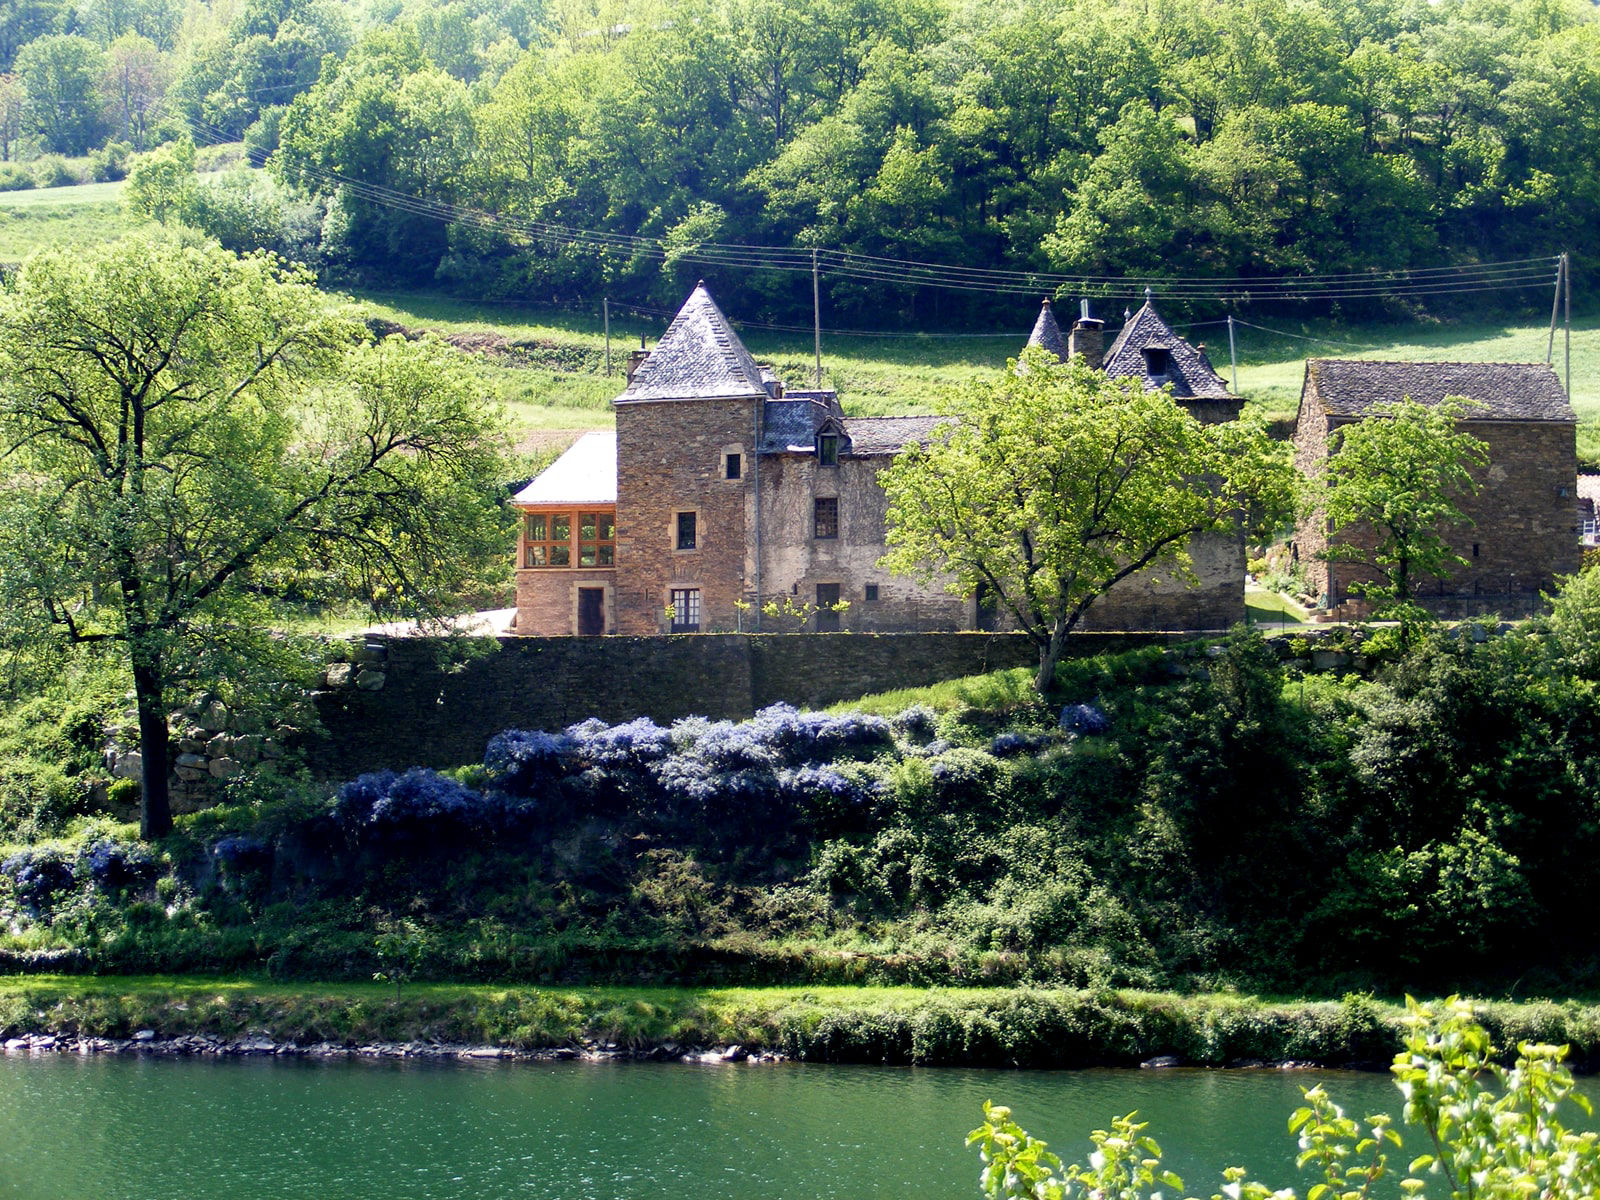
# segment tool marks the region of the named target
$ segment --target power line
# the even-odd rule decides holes
[[[1262,301],[1305,302],[1482,293],[1550,286],[1557,256],[1447,266],[1299,275],[1275,278],[1170,276],[1114,277],[939,264],[831,250],[733,244],[706,242],[685,250],[653,236],[583,229],[530,218],[513,217],[412,194],[301,163],[290,163],[287,168],[296,175],[376,206],[529,240],[555,248],[571,247],[749,271],[809,273],[816,269],[835,277],[875,283],[1002,295],[1076,294],[1101,299],[1138,299],[1149,288],[1158,288],[1163,298],[1240,304]],[[226,132],[207,122],[185,117],[194,132],[211,145],[232,143]]]

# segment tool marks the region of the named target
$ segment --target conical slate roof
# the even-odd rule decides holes
[[[1041,346],[1065,363],[1068,357],[1068,347],[1053,312],[1051,301],[1047,298],[1043,301],[1039,315],[1027,341],[1027,346]]]
[[[1108,377],[1141,377],[1148,391],[1170,383],[1176,397],[1231,399],[1227,384],[1212,366],[1205,353],[1174,332],[1148,300],[1138,312],[1129,317],[1104,357],[1103,368]],[[1152,376],[1146,368],[1146,349],[1167,351],[1167,370],[1159,376]]]
[[[701,281],[694,289],[656,346],[635,373],[626,390],[615,403],[684,399],[725,399],[765,397],[766,391],[759,368]]]

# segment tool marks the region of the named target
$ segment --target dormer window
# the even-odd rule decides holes
[[[1165,376],[1170,373],[1171,359],[1170,351],[1166,348],[1150,346],[1143,349],[1142,353],[1144,358],[1146,374],[1151,377],[1160,377]]]
[[[839,436],[832,432],[819,434],[817,441],[817,456],[820,467],[837,467],[839,457]]]

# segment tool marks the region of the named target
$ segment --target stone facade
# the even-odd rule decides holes
[[[1481,490],[1459,502],[1469,522],[1446,532],[1446,540],[1467,563],[1442,579],[1418,579],[1416,600],[1440,615],[1454,617],[1489,612],[1517,615],[1536,609],[1559,577],[1577,570],[1581,536],[1576,480],[1576,420],[1551,369],[1531,364],[1344,363],[1339,360],[1309,361],[1294,436],[1296,466],[1309,480],[1320,478],[1333,447],[1333,430],[1365,418],[1370,407],[1408,397],[1430,405],[1453,395],[1475,402],[1461,428],[1488,444],[1489,465],[1475,473]],[[1319,607],[1339,615],[1358,615],[1364,607],[1350,592],[1351,584],[1374,577],[1358,563],[1330,563],[1321,559],[1330,542],[1325,516],[1314,510],[1298,526],[1293,547]],[[1369,551],[1376,543],[1375,531],[1358,527],[1343,532],[1338,539]]]
[[[527,524],[519,548],[516,631],[524,636],[603,632],[634,636],[680,632],[779,631],[925,631],[1010,628],[1010,615],[895,575],[877,565],[886,550],[887,499],[877,476],[904,446],[935,437],[940,417],[847,418],[832,391],[787,391],[771,370],[754,362],[702,285],[695,290],[654,351],[631,358],[628,388],[616,399],[616,434],[609,450],[592,433],[517,496],[525,522],[541,513],[607,506],[615,515],[615,562],[581,562],[576,534],[560,562],[533,563]],[[1197,537],[1189,547],[1196,585],[1174,570],[1146,571],[1122,583],[1092,608],[1085,627],[1100,630],[1208,630],[1225,628],[1243,618],[1244,549],[1237,533]],[[1231,419],[1240,409],[1202,353],[1175,335],[1148,304],[1129,319],[1104,357],[1136,374],[1157,363],[1145,386],[1168,388],[1203,421]],[[1101,357],[1101,323],[1085,313],[1064,340],[1047,303],[1030,338],[1054,352]],[[583,623],[584,589],[603,591],[604,622]],[[600,482],[600,452],[609,453],[614,479]]]
[[[752,487],[747,448],[754,440],[759,401],[751,399],[694,399],[621,404],[617,405],[617,556],[620,567],[617,632],[630,635],[670,632],[672,622],[665,614],[674,590],[694,589],[700,593],[700,629],[735,629],[742,617],[734,605],[753,589],[746,575]],[[679,549],[679,514],[693,514],[693,547]],[[739,479],[726,479],[728,454],[740,455]]]

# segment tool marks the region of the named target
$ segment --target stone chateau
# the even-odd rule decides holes
[[[755,362],[703,285],[696,287],[654,350],[631,363],[627,388],[615,399],[616,433],[588,433],[513,499],[520,513],[515,633],[535,635],[625,635],[732,630],[893,631],[989,629],[1004,625],[992,606],[893,576],[876,564],[884,552],[886,499],[876,476],[903,447],[936,436],[940,416],[846,418],[832,390],[788,390],[770,367]],[[1233,419],[1241,408],[1200,349],[1177,336],[1149,303],[1129,317],[1109,349],[1104,347],[1103,323],[1084,311],[1066,336],[1046,301],[1028,341],[1062,357],[1077,353],[1114,375],[1141,377],[1149,389],[1170,385],[1177,400],[1206,422]],[[1136,630],[1220,630],[1243,618],[1244,549],[1238,535],[1216,535],[1190,544],[1198,588],[1154,570],[1127,579],[1092,608],[1086,628]]]
[[[1319,476],[1327,460],[1334,429],[1371,417],[1375,408],[1407,399],[1433,406],[1448,397],[1466,400],[1468,412],[1460,427],[1488,444],[1489,465],[1477,474],[1481,491],[1460,503],[1470,523],[1452,532],[1451,544],[1467,564],[1443,579],[1420,578],[1418,601],[1441,616],[1461,616],[1492,612],[1521,616],[1540,606],[1542,592],[1553,590],[1557,577],[1578,570],[1582,527],[1576,465],[1576,416],[1553,369],[1543,364],[1408,362],[1314,359],[1307,362],[1294,440],[1297,467],[1310,478]],[[1351,583],[1372,577],[1359,563],[1328,563],[1317,558],[1329,541],[1325,518],[1311,512],[1298,527],[1293,548],[1320,608],[1342,617],[1360,616],[1362,602],[1352,599]],[[1340,538],[1356,545],[1372,545],[1372,532],[1353,531]]]

